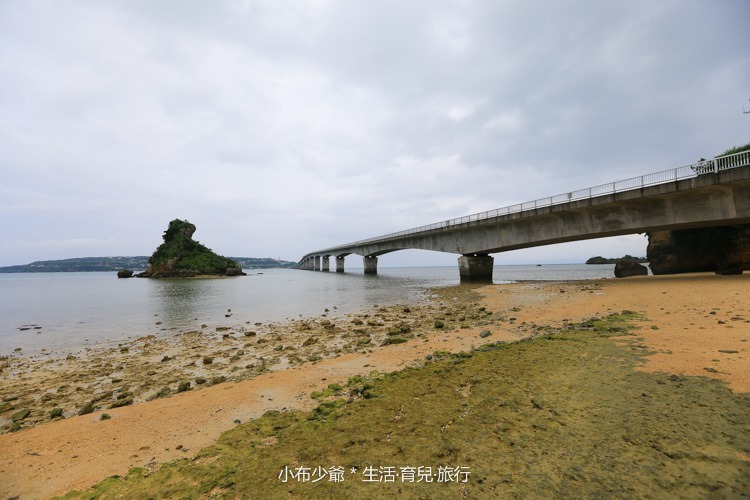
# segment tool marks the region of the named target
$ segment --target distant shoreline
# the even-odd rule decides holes
[[[41,261],[37,261],[27,264],[0,267],[0,273],[30,273],[53,272],[116,272],[124,269],[136,271],[144,271],[148,266],[149,256],[116,256],[114,257],[88,257]],[[280,259],[243,257],[230,257],[244,269],[279,268],[292,268],[297,262],[285,261]]]

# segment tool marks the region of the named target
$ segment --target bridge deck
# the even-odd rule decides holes
[[[328,270],[328,257],[336,257],[336,270],[342,272],[345,255],[361,254],[365,259],[365,273],[376,273],[378,255],[404,249],[426,249],[476,257],[504,251],[563,242],[668,229],[736,224],[750,222],[750,152],[747,151],[687,166],[638,177],[449,220],[308,253],[298,264],[299,268]],[[486,259],[481,266],[487,267]]]

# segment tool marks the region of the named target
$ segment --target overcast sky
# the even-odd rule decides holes
[[[750,4],[747,0],[479,1],[253,1],[129,1],[0,0],[0,266],[71,257],[152,254],[171,219],[186,218],[197,226],[195,238],[222,255],[299,259],[309,251],[686,164],[750,141],[750,83]],[[645,237],[633,236],[495,254],[495,264],[580,262],[593,255],[645,254]],[[380,256],[381,265],[456,264],[456,255],[410,251]],[[362,266],[359,257],[349,256],[346,267]]]

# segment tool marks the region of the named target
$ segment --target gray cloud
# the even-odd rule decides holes
[[[0,265],[84,255],[149,254],[171,218],[188,218],[198,226],[196,237],[222,254],[297,258],[307,251],[684,164],[748,141],[750,120],[740,112],[750,95],[750,36],[743,25],[750,11],[745,1],[697,2],[647,1],[510,3],[482,1],[426,2],[261,1],[177,2],[8,1],[0,3],[0,222]],[[496,261],[580,260],[596,253],[644,252],[642,236],[500,255]],[[454,263],[455,256],[398,253],[383,257],[392,263]]]

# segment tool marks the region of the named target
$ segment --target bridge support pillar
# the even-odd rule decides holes
[[[320,260],[321,260],[320,256],[315,256],[314,259],[313,266],[313,270],[318,271],[320,270]]]
[[[461,283],[468,282],[485,282],[492,283],[492,278],[494,262],[494,257],[487,255],[462,255],[458,260],[460,279]]]
[[[377,256],[366,256],[363,258],[364,266],[364,274],[373,274],[373,275],[377,274]]]
[[[345,257],[343,256],[336,256],[336,272],[339,273],[344,273],[344,269]]]
[[[329,258],[329,256],[323,256],[321,259],[322,267],[321,265],[321,270],[327,273],[330,269]]]

